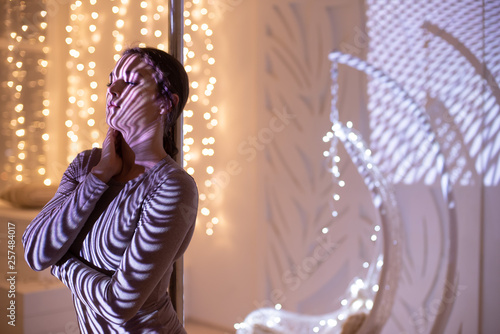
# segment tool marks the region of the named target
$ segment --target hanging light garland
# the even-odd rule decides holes
[[[4,167],[5,173],[2,173],[2,181],[9,181],[7,174],[12,175],[16,182],[31,183],[36,183],[43,180],[44,184],[51,185],[51,179],[45,178],[46,172],[46,160],[43,152],[44,146],[49,139],[49,135],[45,132],[46,118],[49,114],[49,105],[48,94],[45,90],[45,77],[48,63],[45,56],[48,51],[45,34],[47,26],[46,17],[47,13],[42,5],[37,8],[27,7],[23,1],[10,1],[6,8],[7,12],[6,26],[10,31],[7,40],[6,64],[8,76],[1,86],[11,92],[5,95],[3,99],[10,110],[10,118],[8,131],[14,135],[5,141],[7,161]]]
[[[111,29],[114,62],[125,48],[132,45],[126,41],[124,36],[130,37],[127,27],[132,27],[141,34],[132,40],[148,41],[148,44],[164,50],[168,44],[164,21],[169,21],[167,0],[141,1],[138,9],[140,13],[136,16],[135,6],[131,12],[130,6],[138,4],[125,0],[115,0],[97,5],[97,0],[83,1],[77,0],[69,4],[69,14],[65,40],[67,47],[67,96],[64,125],[68,142],[67,163],[71,162],[79,152],[90,147],[100,146],[106,132],[104,118],[98,111],[104,109],[105,93],[103,86],[102,73],[108,73],[110,64],[109,51],[103,43],[109,30],[109,17],[114,21]],[[185,137],[182,148],[184,155],[183,164],[187,171],[197,179],[200,189],[201,217],[204,221],[207,235],[212,235],[219,219],[214,215],[209,203],[216,198],[211,189],[214,185],[212,180],[215,170],[211,163],[214,152],[215,138],[211,132],[218,124],[217,113],[219,108],[209,101],[217,81],[211,70],[216,61],[212,55],[214,48],[211,38],[213,32],[208,25],[214,16],[199,0],[185,1],[184,15],[186,31],[184,35],[185,47],[185,67],[191,79],[191,94],[184,116],[185,123],[183,129]],[[26,67],[23,58],[27,52],[21,49],[27,35],[37,40],[36,47],[41,50],[37,70],[45,76],[48,64],[45,56],[49,51],[45,38],[47,10],[39,10],[37,28],[12,22],[7,45],[7,60],[10,76],[2,84],[12,92],[13,108],[9,122],[9,131],[15,135],[6,144],[11,150],[1,178],[6,181],[10,174],[19,182],[33,178],[27,176],[28,172],[36,171],[37,177],[45,177],[44,183],[49,186],[52,181],[47,177],[46,158],[43,151],[48,149],[50,134],[44,131],[40,132],[41,140],[28,135],[35,130],[43,129],[50,114],[48,93],[44,91],[39,112],[41,117],[33,121],[26,115],[27,107],[22,97],[26,89],[24,78]],[[26,7],[21,1],[11,1],[9,9],[12,17],[19,16]],[[195,124],[206,124],[196,131],[205,135],[195,140],[193,134]],[[37,152],[36,167],[31,159],[27,168],[28,157]],[[35,83],[43,90],[44,78]],[[147,46],[141,42],[139,46]]]
[[[219,218],[215,215],[210,203],[216,198],[212,189],[215,185],[212,180],[215,170],[211,163],[215,153],[214,147],[215,139],[212,131],[218,124],[217,113],[219,108],[211,103],[210,98],[214,90],[217,81],[211,70],[216,61],[212,54],[214,47],[211,37],[213,33],[209,26],[210,20],[215,16],[198,0],[185,1],[185,9],[184,13],[185,25],[184,42],[185,68],[191,79],[191,95],[184,114],[184,166],[189,174],[193,175],[197,181],[200,188],[200,215],[198,219],[204,222],[206,235],[213,235],[215,227],[219,222]],[[194,115],[202,115],[201,124],[205,123],[205,129],[197,129],[197,133],[203,133],[201,143],[201,157],[195,149],[195,140],[193,134]],[[194,168],[201,164],[201,167]],[[202,162],[198,161],[202,157]]]
[[[130,35],[126,29],[131,26],[141,34],[135,38],[161,49],[165,49],[168,42],[163,22],[167,21],[168,7],[165,1],[141,1],[137,13],[133,7],[134,17],[130,14],[132,5],[138,5],[127,0],[114,0],[98,7],[97,0],[84,1],[76,0],[69,5],[69,16],[65,40],[68,55],[66,63],[67,74],[67,97],[64,124],[68,144],[67,163],[71,162],[81,150],[100,146],[106,133],[106,127],[103,115],[96,111],[104,109],[105,92],[102,73],[108,73],[111,59],[102,56],[110,51],[103,44],[109,29],[109,17],[113,22],[112,34],[113,60],[118,60],[122,51],[129,45],[124,36]],[[213,32],[210,28],[210,21],[215,16],[198,0],[187,0],[184,11],[185,27],[184,42],[185,68],[191,79],[191,94],[184,115],[184,141],[182,147],[184,158],[183,164],[189,174],[196,178],[200,188],[200,222],[205,225],[206,235],[212,235],[219,220],[212,207],[215,197],[213,178],[215,171],[213,164],[215,137],[212,132],[218,125],[217,113],[219,108],[210,101],[217,81],[212,72],[215,61],[213,54],[214,46],[211,39]],[[47,174],[44,150],[48,148],[50,136],[43,130],[38,140],[28,134],[45,128],[46,119],[50,114],[48,93],[42,92],[41,108],[37,112],[41,118],[32,121],[27,115],[27,107],[22,98],[26,84],[33,86],[33,82],[25,83],[26,68],[23,59],[26,53],[22,48],[24,36],[28,35],[32,26],[12,24],[13,28],[9,36],[7,60],[11,75],[3,84],[12,91],[14,111],[11,115],[10,128],[15,135],[11,145],[13,152],[8,159],[6,172],[19,182],[26,181],[28,171],[35,171],[38,177],[43,177]],[[37,30],[29,35],[36,38],[40,56],[37,60],[37,70],[45,76],[48,64],[45,55],[49,52],[45,36],[47,11],[40,10]],[[29,169],[26,163],[31,153],[39,154],[35,168],[31,159]],[[34,83],[39,88],[44,88],[45,79],[41,79]],[[43,182],[49,186],[52,182],[47,176]],[[197,139],[192,135],[196,124]],[[138,45],[143,47],[147,44],[142,42]],[[135,18],[140,22],[129,22]],[[19,3],[17,11],[23,6]]]
[[[68,107],[66,111],[66,134],[70,141],[67,159],[70,163],[79,152],[90,147],[99,147],[102,136],[96,125],[95,113],[102,104],[101,90],[98,80],[95,79],[97,65],[94,55],[96,51],[95,43],[100,41],[100,33],[97,28],[99,21],[99,13],[95,10],[96,0],[92,0],[84,5],[82,1],[76,1],[70,5],[70,24],[66,26],[67,36],[65,40],[68,47],[69,60],[65,63],[69,72],[68,79]]]

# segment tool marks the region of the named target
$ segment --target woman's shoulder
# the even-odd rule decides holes
[[[197,191],[197,187],[195,181],[191,175],[190,175],[174,160],[168,156],[160,162],[154,169],[150,175],[150,182],[156,185],[157,187],[161,185],[168,187],[168,186],[172,186],[181,185],[185,189],[190,188]]]
[[[168,156],[163,160],[163,164],[160,169],[160,173],[169,178],[174,178],[186,182],[196,184],[192,176],[186,172],[186,170],[179,165],[176,161],[169,156]]]
[[[174,208],[180,212],[184,220],[188,221],[190,226],[195,222],[198,204],[198,190],[194,178],[189,174],[171,158],[167,157],[157,166],[156,170],[152,170],[148,177],[148,185],[147,194],[144,207],[147,210],[171,210]]]

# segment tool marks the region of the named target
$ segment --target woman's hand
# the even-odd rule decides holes
[[[93,167],[91,172],[96,176],[102,181],[106,183],[114,176],[119,174],[123,168],[123,161],[121,152],[123,139],[120,132],[114,129],[110,128],[107,133],[106,137],[104,141],[100,160],[98,164],[94,167]]]

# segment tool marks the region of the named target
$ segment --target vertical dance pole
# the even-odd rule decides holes
[[[184,5],[184,0],[169,0],[168,43],[168,52],[182,63],[183,63],[183,35],[184,21],[183,17]],[[183,259],[182,257],[175,262],[169,286],[169,292],[173,305],[182,324],[184,325],[184,319],[183,284]],[[178,148],[177,161],[180,166],[183,166],[183,151],[182,147],[183,139],[183,118],[181,113],[174,129],[174,134]]]

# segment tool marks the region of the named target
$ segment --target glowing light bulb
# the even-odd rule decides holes
[[[327,324],[329,325],[327,326],[334,327],[336,326],[338,322],[334,319],[328,319]]]

